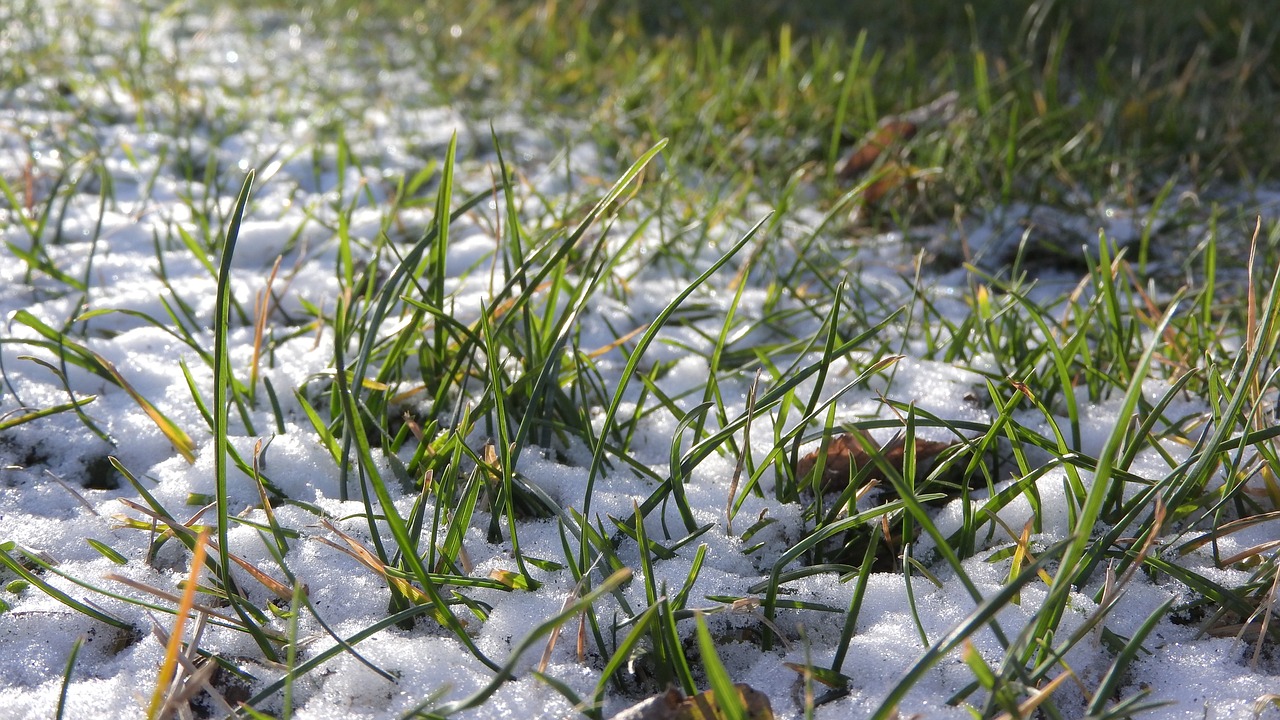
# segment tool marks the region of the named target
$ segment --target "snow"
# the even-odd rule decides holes
[[[116,574],[174,592],[188,570],[189,555],[171,540],[147,563],[151,534],[124,526],[119,517],[140,517],[122,501],[139,499],[132,487],[84,488],[92,465],[115,455],[165,508],[196,515],[188,496],[213,493],[213,442],[178,363],[185,363],[204,402],[212,399],[212,374],[201,354],[212,348],[215,278],[180,238],[185,231],[197,246],[211,244],[224,226],[245,170],[261,172],[232,266],[234,298],[249,312],[281,256],[272,329],[279,341],[263,371],[282,401],[284,432],[276,432],[270,409],[254,412],[252,434],[232,412],[234,448],[247,459],[261,440],[263,474],[290,499],[319,507],[343,532],[368,542],[363,502],[338,500],[338,472],[291,393],[331,367],[333,330],[309,327],[308,305],[332,310],[339,291],[335,218],[350,205],[349,233],[357,254],[382,231],[411,237],[431,220],[428,210],[405,210],[402,227],[383,227],[394,180],[440,158],[453,131],[461,130],[459,184],[470,192],[491,186],[496,158],[475,142],[486,122],[443,106],[400,111],[395,98],[433,92],[416,74],[381,72],[371,87],[355,69],[327,68],[337,54],[299,25],[267,22],[260,38],[246,36],[228,16],[155,18],[154,43],[162,58],[204,95],[184,100],[235,116],[237,128],[169,127],[119,89],[96,88],[73,102],[102,111],[84,132],[103,148],[115,195],[100,212],[97,179],[90,177],[36,242],[16,220],[17,209],[0,209],[0,235],[20,251],[43,247],[54,267],[89,284],[81,295],[9,254],[0,266],[0,315],[6,319],[0,418],[68,401],[66,385],[76,397],[99,396],[83,410],[105,440],[69,411],[14,427],[0,438],[0,541],[48,555],[61,574],[43,573],[49,584],[129,622],[132,634],[76,613],[35,587],[0,592],[0,718],[43,718],[53,714],[73,642],[85,639],[67,688],[66,717],[138,717],[152,689],[165,648],[150,628],[170,626],[171,617],[79,587],[60,574],[136,599],[153,599],[108,578]],[[421,623],[415,630],[386,629],[357,647],[366,662],[395,676],[392,683],[346,652],[297,682],[295,718],[395,718],[439,696],[452,701],[483,688],[493,675],[454,639]],[[954,574],[935,566],[943,587],[912,576],[918,627],[901,573],[872,575],[842,671],[853,679],[849,696],[819,708],[818,718],[865,717],[928,647],[969,615],[976,603]],[[1250,666],[1250,645],[1163,620],[1150,637],[1123,695],[1144,688],[1166,705],[1148,718],[1250,718],[1258,697],[1280,691],[1276,658]],[[691,607],[718,608],[707,595],[745,596],[766,577],[775,557],[796,541],[803,523],[798,506],[748,496],[734,526],[738,534],[765,511],[776,521],[756,535],[754,553],[723,522],[734,461],[715,454],[695,468],[686,492],[698,523],[709,525],[706,563],[690,594]],[[306,509],[290,504],[275,509],[278,523],[297,532],[287,558],[321,616],[343,638],[387,617],[386,582],[318,537],[334,538]],[[781,663],[831,663],[845,614],[784,610],[774,619],[789,645],[767,653],[754,641],[722,640],[721,656],[734,678],[768,694],[779,718],[800,715],[798,676]],[[963,399],[983,383],[973,370],[912,357],[909,346],[890,383],[883,374],[845,392],[835,403],[836,422],[889,416],[881,394],[955,421],[988,422],[991,412]],[[578,141],[564,155],[556,141],[505,116],[496,123],[531,191],[523,199],[525,221],[535,226],[550,204],[593,194],[616,171],[591,144]],[[641,370],[667,365],[656,385],[687,411],[701,401],[710,350],[733,298],[731,265],[689,300],[699,308],[647,350]],[[645,260],[664,240],[651,224],[619,271],[629,290],[627,303],[601,296],[582,318],[581,347],[602,347],[651,320],[691,279]],[[32,86],[0,113],[0,173],[12,183],[31,156],[38,189],[45,192],[69,158],[50,128],[74,120],[54,110],[50,87]],[[468,595],[493,607],[486,621],[470,620],[475,644],[499,663],[539,624],[558,613],[575,590],[569,572],[533,569],[537,593],[478,589]],[[470,323],[503,280],[493,261],[500,208],[483,206],[455,223],[447,264],[455,316]],[[196,441],[196,462],[187,463],[123,390],[31,343],[38,334],[14,319],[19,310],[81,339]],[[542,643],[519,660],[515,679],[467,717],[563,717],[575,714],[566,698],[533,677]],[[591,450],[572,443],[564,448],[525,448],[517,469],[562,505],[580,510]],[[954,656],[931,670],[900,705],[903,716],[970,717],[944,701],[973,678]],[[1127,638],[1167,597],[1186,598],[1185,587],[1139,574],[1105,626]],[[596,479],[591,515],[627,519],[655,486],[619,465]],[[867,292],[906,300],[910,292],[893,264],[909,260],[899,233],[863,248]],[[637,459],[665,477],[679,420],[658,412],[644,422],[632,448]],[[588,698],[599,680],[598,656],[578,661],[568,627],[544,672]],[[1037,481],[1045,524],[1034,540],[1045,545],[1070,534],[1064,473],[1058,468]],[[210,628],[200,648],[243,663],[243,669],[268,682],[280,677],[246,635]],[[510,544],[489,544],[481,512],[463,539],[478,578],[515,567]],[[280,120],[273,108],[315,107],[328,80],[370,106],[347,117]],[[846,609],[854,584],[824,573],[789,582],[787,598]],[[1012,540],[994,527],[989,545],[963,564],[982,595],[1002,589],[1010,564],[986,559]],[[1081,422],[1080,448],[1095,456],[1119,419],[1119,400],[1089,405]],[[553,520],[529,520],[520,526],[521,551],[533,558],[563,558],[561,531]],[[1068,663],[1093,687],[1113,657],[1095,633],[1067,654]],[[103,0],[87,8],[107,37],[130,37],[142,11]],[[1045,586],[1032,583],[998,618],[1006,636],[1017,636],[1045,598]],[[748,216],[711,229],[694,275],[770,208],[757,204]],[[265,523],[255,482],[233,468],[229,479],[230,513]],[[263,534],[238,524],[229,533],[230,550],[259,567],[274,568]],[[655,581],[674,592],[689,575],[695,544],[654,565]],[[759,610],[711,616],[719,638],[762,631]],[[1178,561],[1222,585],[1246,582],[1244,570],[1217,569],[1203,548]],[[826,398],[847,386],[871,358],[854,355],[835,365],[820,394]],[[1099,577],[1073,597],[1061,631],[1065,636],[1093,612]],[[1004,229],[992,217],[968,236],[983,258],[997,257]],[[241,326],[229,333],[233,368],[243,374],[252,360],[253,328]],[[951,272],[934,281],[935,303],[959,313],[963,276]],[[684,534],[678,513],[650,515],[645,530],[664,545]],[[774,421],[765,417],[752,426],[752,458],[763,464],[774,445]],[[329,122],[348,123],[355,164],[340,172]],[[1007,211],[1072,227],[1086,237],[1099,225],[1034,207]],[[217,164],[215,185],[181,179],[178,156]],[[175,309],[196,339],[196,348],[142,318],[167,319],[166,306]],[[313,618],[303,614],[304,658],[334,644]],[[1267,538],[1266,526],[1222,539],[1224,556]],[[1155,479],[1169,469],[1158,453],[1143,453],[1129,471]],[[749,286],[736,313],[758,319],[769,292]],[[1133,218],[1103,209],[1107,234],[1134,239]],[[998,513],[1006,526],[1020,530],[1032,509],[1019,497]],[[616,382],[626,358],[615,348],[597,360],[602,378]],[[971,639],[990,664],[1001,660],[1000,642],[986,629]],[[801,234],[821,219],[801,210],[783,224],[783,239]],[[959,527],[963,514],[958,499],[937,512],[943,533]],[[634,580],[620,592],[632,610],[647,607],[643,583]],[[747,385],[726,384],[721,391],[738,413],[746,407]],[[635,543],[622,543],[619,557],[639,575],[641,564]],[[1058,696],[1068,713],[1086,703],[1068,683]],[[116,566],[85,540],[105,542],[129,561]],[[768,334],[757,328],[730,337],[740,348]],[[634,411],[641,383],[631,381],[621,417]],[[1190,400],[1168,414],[1176,418],[1208,409]],[[638,699],[606,695],[607,715]],[[1027,412],[1018,420],[1047,435],[1045,420]],[[262,586],[246,585],[260,607],[270,598]],[[112,66],[111,54],[89,49],[95,63]],[[638,229],[618,223],[610,237],[624,238]],[[403,516],[415,499],[407,494],[396,501]],[[81,40],[69,30],[64,36],[72,52]],[[137,127],[139,109],[155,124]],[[85,310],[116,310],[79,320]],[[604,599],[601,618],[618,608]],[[1152,399],[1166,388],[1150,380]]]

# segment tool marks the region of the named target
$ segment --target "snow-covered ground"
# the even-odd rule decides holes
[[[212,370],[197,350],[143,316],[171,324],[173,308],[203,351],[212,350],[216,277],[181,237],[200,245],[221,234],[246,171],[258,176],[233,263],[233,295],[250,314],[281,256],[270,334],[275,350],[260,366],[280,401],[283,433],[266,402],[251,414],[252,433],[233,412],[232,443],[245,458],[263,441],[262,472],[293,502],[275,509],[278,523],[298,533],[285,560],[337,635],[348,638],[388,616],[385,581],[320,538],[338,541],[314,510],[366,543],[363,502],[339,500],[338,470],[292,393],[333,369],[333,329],[312,324],[311,305],[332,312],[341,289],[337,271],[341,231],[350,235],[357,255],[382,232],[411,241],[432,219],[429,208],[403,210],[394,226],[383,226],[396,182],[443,158],[449,136],[459,132],[458,186],[472,193],[492,186],[496,158],[487,144],[488,122],[436,104],[422,68],[376,72],[358,66],[359,50],[334,46],[308,28],[266,17],[252,37],[234,17],[151,13],[149,72],[166,75],[185,92],[139,98],[110,71],[139,61],[114,52],[137,36],[144,15],[132,3],[76,4],[83,18],[63,24],[53,8],[10,42],[58,43],[81,63],[67,78],[34,74],[0,107],[0,177],[38,201],[59,192],[47,224],[32,235],[25,209],[0,207],[0,317],[4,317],[0,421],[93,395],[88,405],[7,428],[0,438],[0,542],[11,559],[38,552],[58,569],[39,573],[51,586],[132,625],[133,633],[96,620],[33,586],[6,585],[0,617],[0,718],[48,718],[57,706],[73,642],[84,639],[67,688],[65,717],[139,717],[151,693],[166,648],[151,628],[171,628],[173,616],[110,597],[107,592],[171,606],[117,578],[178,592],[191,558],[175,541],[146,561],[153,534],[125,524],[140,519],[138,493],[105,463],[113,455],[164,507],[193,515],[213,491],[213,437],[182,372],[185,364],[202,399],[212,399]],[[356,646],[365,663],[344,652],[294,685],[295,718],[394,718],[426,703],[463,697],[487,685],[493,675],[456,640],[420,622],[416,630],[386,629]],[[842,673],[852,679],[849,696],[819,708],[818,718],[865,717],[927,648],[963,620],[976,605],[965,587],[940,563],[941,588],[915,576],[916,629],[902,573],[877,573],[870,579]],[[799,506],[748,496],[730,534],[723,517],[734,460],[714,454],[696,468],[685,490],[698,522],[713,528],[653,571],[669,589],[683,586],[699,543],[707,545],[706,562],[689,595],[691,607],[718,608],[707,596],[750,596],[777,556],[797,541],[804,523]],[[1256,699],[1280,691],[1280,658],[1266,654],[1255,668],[1247,641],[1198,635],[1197,623],[1161,622],[1151,634],[1121,697],[1146,688],[1150,700],[1170,702],[1149,718],[1252,718]],[[657,224],[613,231],[642,235],[617,272],[629,278],[626,302],[603,293],[581,317],[580,348],[604,348],[625,332],[644,326],[709,263],[770,209],[760,202],[753,213],[710,230],[714,247],[689,252],[694,274],[645,260],[664,241]],[[555,138],[507,115],[493,119],[508,159],[521,176],[522,214],[533,228],[554,209],[597,198],[620,172],[586,143]],[[733,678],[769,695],[778,717],[798,717],[803,699],[797,675],[782,663],[831,664],[844,613],[784,610],[775,620],[788,644],[766,652],[756,642],[721,640],[720,653]],[[989,422],[992,411],[966,399],[983,381],[969,369],[908,357],[898,364],[891,384],[879,378],[836,401],[836,421],[889,417],[879,393],[953,421]],[[645,363],[673,362],[657,386],[687,409],[700,402],[711,348],[733,300],[734,262],[695,295],[699,310],[649,348]],[[480,650],[500,663],[533,628],[560,612],[576,585],[567,570],[533,569],[537,592],[476,589],[466,594],[493,609],[468,629]],[[453,311],[464,324],[474,321],[502,278],[495,258],[501,203],[483,203],[454,223],[447,264]],[[83,367],[61,365],[30,319],[60,330],[116,368],[129,385],[193,438],[194,462],[187,462],[126,390]],[[516,469],[562,505],[580,510],[591,449],[573,442],[560,449],[527,448]],[[470,715],[481,717],[563,717],[575,714],[565,697],[533,675],[542,643],[518,664],[516,678]],[[974,678],[956,655],[931,669],[899,706],[903,716],[970,717],[944,702]],[[1162,602],[1192,597],[1183,584],[1139,574],[1104,625],[1128,638]],[[899,235],[863,246],[864,270],[850,284],[905,303],[911,292],[897,266],[910,256]],[[619,463],[596,480],[591,515],[627,519],[656,486]],[[237,662],[263,684],[280,676],[247,635],[211,626],[200,639],[200,649]],[[645,417],[633,446],[634,457],[664,477],[679,420],[660,411]],[[580,661],[568,636],[556,646],[544,672],[587,698],[600,678],[598,656]],[[788,599],[848,608],[855,586],[830,572],[788,582]],[[486,516],[474,520],[464,543],[479,578],[516,567],[509,546],[488,543]],[[1009,560],[987,561],[1012,540],[1000,530],[964,567],[982,595],[996,594],[1008,580]],[[1037,481],[1045,510],[1041,546],[1070,535],[1061,467]],[[1119,419],[1119,398],[1083,407],[1081,451],[1096,457]],[[1065,658],[1086,687],[1095,687],[1114,656],[1097,631]],[[562,533],[553,520],[529,520],[520,526],[521,552],[532,558],[563,559]],[[265,535],[242,523],[230,530],[231,551],[265,570],[275,567]],[[998,620],[1013,637],[1035,613],[1048,588],[1033,582]],[[929,292],[943,311],[963,314],[964,270],[937,274]],[[1225,587],[1245,581],[1247,570],[1216,568],[1206,549],[1175,560]],[[253,358],[253,327],[239,323],[228,336],[234,373],[245,377]],[[1065,636],[1095,609],[1100,573],[1072,599],[1060,632]],[[257,485],[233,469],[229,489],[232,515],[261,505]],[[1274,522],[1221,538],[1223,557],[1276,536]],[[305,612],[298,625],[305,658],[333,646],[331,637]],[[798,210],[776,232],[780,248],[821,221],[818,211]],[[1082,222],[1123,238],[1136,217],[1105,209]],[[1145,450],[1128,470],[1154,480],[1170,472],[1167,458]],[[736,312],[758,318],[771,295],[762,283],[748,286]],[[752,453],[762,461],[774,447],[774,429],[766,416],[752,427]],[[616,348],[596,360],[605,385],[616,379],[628,359]],[[823,398],[842,388],[861,369],[843,360],[831,369]],[[746,380],[721,387],[729,411],[745,410]],[[990,663],[1002,657],[997,637],[985,631],[972,640]],[[1021,528],[1032,510],[1017,500],[1001,513],[1008,527]],[[633,581],[621,592],[636,612],[648,607],[643,583]],[[754,536],[749,553],[741,531],[764,512],[777,521]],[[719,629],[762,627],[758,613],[734,613]],[[974,248],[1001,234],[991,218],[968,234]],[[962,509],[955,502],[939,511],[944,532],[960,526]],[[642,566],[634,543],[622,542],[619,558],[639,574]],[[185,167],[209,162],[209,184],[184,179]],[[1169,417],[1203,412],[1202,400],[1187,399]],[[1081,707],[1070,682],[1058,694],[1065,708]],[[609,694],[606,716],[636,700]],[[662,510],[647,522],[650,536],[663,537]],[[107,545],[126,560],[119,565],[89,542]],[[406,493],[396,504],[405,516],[417,497]],[[597,612],[607,618],[618,606],[606,597]],[[1171,442],[1166,450],[1179,461],[1189,450]],[[1165,386],[1150,380],[1146,393],[1158,399]],[[336,127],[352,152],[340,159]],[[1029,412],[1018,419],[1049,433]],[[278,700],[260,707],[279,716]],[[673,506],[665,522],[682,524]]]

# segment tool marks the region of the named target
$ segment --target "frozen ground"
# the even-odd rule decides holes
[[[139,495],[105,464],[114,455],[164,507],[194,515],[213,488],[212,436],[182,372],[186,365],[202,398],[212,398],[211,368],[195,349],[146,317],[174,324],[166,308],[177,308],[198,346],[211,350],[216,277],[181,237],[217,238],[247,170],[259,173],[233,264],[232,292],[249,314],[281,257],[263,376],[277,393],[283,428],[265,402],[244,422],[233,412],[232,443],[247,458],[262,441],[261,470],[292,503],[276,508],[278,522],[299,534],[285,559],[336,634],[348,638],[387,616],[385,581],[318,537],[337,541],[320,516],[367,543],[362,502],[338,500],[339,473],[293,395],[333,371],[333,330],[314,323],[313,308],[332,311],[341,288],[335,269],[346,232],[357,258],[380,233],[411,241],[432,219],[428,204],[384,225],[395,182],[442,158],[451,133],[460,133],[459,197],[494,184],[486,118],[466,118],[443,105],[401,100],[434,96],[418,70],[395,73],[343,65],[360,52],[330,46],[305,27],[272,21],[250,38],[234,18],[151,14],[152,65],[189,91],[139,100],[116,82],[92,83],[93,74],[131,61],[112,52],[138,33],[142,16],[131,3],[77,6],[99,26],[91,35],[61,29],[53,8],[13,42],[59,42],[85,61],[67,78],[35,76],[0,106],[0,176],[40,198],[78,181],[40,229],[14,206],[0,208],[0,317],[4,317],[0,421],[93,395],[83,419],[68,411],[5,429],[0,437],[0,541],[11,558],[24,548],[57,564],[41,576],[54,587],[130,624],[132,633],[95,620],[32,586],[6,585],[0,617],[0,718],[51,718],[74,641],[85,639],[67,689],[66,717],[139,717],[165,652],[152,627],[171,628],[172,617],[102,593],[171,605],[119,581],[119,577],[176,592],[190,559],[173,541],[145,562],[152,536],[122,519],[146,520],[133,506]],[[413,630],[385,629],[357,646],[392,682],[345,653],[295,684],[296,718],[395,718],[432,700],[461,698],[485,686],[493,675],[455,640],[421,623]],[[778,555],[795,543],[803,523],[798,505],[749,496],[730,534],[723,517],[734,461],[714,454],[695,469],[685,491],[699,523],[713,528],[652,570],[669,589],[683,586],[699,542],[707,546],[706,562],[689,595],[692,607],[721,608],[706,596],[751,596]],[[872,576],[842,672],[853,679],[849,696],[819,708],[818,718],[865,717],[921,653],[973,611],[975,601],[944,565],[935,566],[942,587],[915,576],[916,628],[900,572]],[[1280,659],[1267,655],[1253,668],[1249,643],[1197,634],[1197,624],[1160,622],[1121,695],[1145,689],[1166,705],[1148,718],[1249,718],[1259,697],[1280,691]],[[603,294],[580,319],[579,347],[600,349],[645,323],[769,208],[760,203],[755,213],[709,230],[714,246],[690,253],[692,272],[669,263],[646,265],[646,257],[665,240],[658,225],[615,228],[612,237],[641,236],[617,274],[628,279],[626,300]],[[768,694],[779,717],[799,716],[800,684],[783,662],[829,664],[844,620],[843,612],[781,611],[776,621],[789,644],[772,652],[731,637],[761,630],[760,614],[748,610],[717,621],[721,655],[733,678]],[[522,214],[529,225],[601,193],[619,173],[588,146],[531,129],[510,116],[494,119],[504,151],[521,176]],[[879,377],[838,397],[836,421],[888,417],[878,393],[954,421],[987,422],[991,411],[965,399],[983,384],[969,369],[911,358],[909,342],[891,383]],[[645,363],[672,362],[657,386],[686,410],[699,402],[708,372],[708,353],[732,302],[733,263],[694,296],[697,308],[648,350]],[[469,591],[493,611],[469,629],[480,650],[501,663],[530,630],[560,611],[575,585],[567,570],[533,569],[539,591]],[[455,222],[447,264],[453,316],[471,323],[503,277],[494,263],[499,209],[484,203]],[[193,438],[190,463],[122,388],[81,367],[59,364],[30,319],[61,330],[114,366],[132,387]],[[562,505],[580,510],[591,450],[571,441],[566,447],[525,450],[516,469]],[[534,675],[542,642],[517,665],[517,677],[468,717],[571,717],[570,702]],[[968,710],[943,704],[973,678],[957,657],[947,658],[921,680],[899,706],[903,716],[969,718]],[[863,245],[863,274],[850,282],[869,296],[909,298],[901,236]],[[1162,602],[1191,599],[1186,586],[1140,574],[1104,625],[1128,638]],[[590,513],[626,519],[655,483],[616,465],[596,481]],[[245,635],[209,626],[199,648],[237,662],[261,685],[281,676]],[[667,476],[677,419],[659,411],[643,418],[632,452],[659,476]],[[598,656],[575,657],[572,622],[544,673],[589,697],[599,677]],[[510,546],[486,541],[487,515],[479,512],[464,542],[477,578],[515,568]],[[855,585],[829,573],[787,582],[788,599],[847,608]],[[996,594],[1007,580],[1009,560],[987,561],[1011,539],[999,529],[964,567],[983,595]],[[1069,535],[1063,472],[1057,468],[1038,480],[1046,512],[1041,547]],[[1094,687],[1114,656],[1097,631],[1066,658],[1087,687]],[[554,520],[521,525],[521,551],[532,558],[563,558],[562,535]],[[1081,450],[1095,457],[1118,419],[1118,400],[1086,406]],[[275,566],[260,532],[239,524],[229,534],[233,552],[268,571]],[[998,621],[1012,637],[1035,612],[1046,588],[1032,583]],[[231,513],[263,521],[257,485],[232,470]],[[932,281],[932,298],[946,313],[962,313],[963,270],[953,270]],[[1224,586],[1245,581],[1247,570],[1217,570],[1206,549],[1176,561]],[[243,376],[253,359],[253,328],[241,323],[229,335],[233,371]],[[797,211],[775,231],[779,250],[820,220],[816,211]],[[1273,522],[1222,539],[1223,556],[1276,536]],[[1139,221],[1103,208],[1082,223],[1122,236]],[[312,616],[303,614],[304,658],[334,644]],[[1068,633],[1094,609],[1095,585],[1079,592],[1061,629]],[[1153,480],[1169,472],[1169,459],[1144,451],[1128,470]],[[774,429],[766,417],[752,426],[752,453],[762,461],[773,448]],[[627,360],[615,348],[600,354],[596,365],[606,386]],[[827,378],[824,398],[842,388],[861,368],[841,361]],[[752,284],[736,312],[758,317],[770,295]],[[651,537],[682,524],[673,507],[648,518]],[[745,409],[746,381],[721,387],[731,414]],[[973,642],[990,663],[1002,656],[996,637],[984,631]],[[1021,529],[1031,509],[1015,501],[1001,515],[1008,527]],[[632,581],[622,595],[636,613],[647,607],[643,583]],[[1003,232],[990,219],[969,233],[975,248]],[[745,544],[740,532],[765,511],[776,521]],[[955,502],[939,511],[943,530],[958,527],[961,510]],[[183,179],[189,163],[210,163],[206,183]],[[635,543],[620,543],[620,560],[641,572]],[[1203,412],[1202,402],[1188,398],[1170,417]],[[606,716],[636,700],[609,694]],[[1079,693],[1069,682],[1057,695],[1068,709]],[[1045,288],[1074,282],[1074,275],[1046,275]],[[119,565],[87,541],[108,545],[126,561]],[[606,619],[621,607],[606,597],[597,612]],[[338,151],[336,127],[343,127],[350,154]],[[1171,442],[1166,451],[1177,461],[1188,449]],[[86,172],[95,153],[105,174]],[[397,501],[403,515],[415,500],[408,494]],[[1153,380],[1146,391],[1156,399],[1164,388]]]

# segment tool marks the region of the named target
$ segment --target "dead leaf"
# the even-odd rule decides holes
[[[864,135],[838,166],[837,177],[844,181],[850,181],[863,175],[878,165],[879,170],[862,194],[862,203],[873,206],[879,204],[889,193],[924,175],[905,161],[901,146],[924,129],[948,124],[955,118],[958,94],[952,90],[927,104],[902,113],[883,117],[876,126]]]
[[[685,699],[677,689],[670,688],[665,693],[648,698],[632,706],[625,709],[613,716],[612,720],[668,720],[673,717]]]
[[[878,171],[876,179],[869,183],[863,191],[861,197],[864,204],[868,206],[876,206],[887,196],[910,182],[917,180],[924,176],[914,166],[905,166],[895,161],[891,161]]]
[[[916,123],[899,119],[894,115],[885,118],[874,128],[864,136],[840,165],[838,175],[841,179],[848,180],[864,173],[874,165],[884,151],[899,143],[910,139],[917,134],[919,127]]]
[[[876,443],[865,432],[856,429],[852,432],[843,433],[833,438],[827,446],[822,478],[820,484],[823,490],[834,490],[846,485],[858,470],[873,460],[866,447],[876,447]],[[946,448],[951,447],[952,443],[940,442],[917,439],[915,443],[916,457],[916,468],[921,469],[926,467]],[[878,451],[897,473],[902,473],[905,450],[905,439],[899,435]],[[821,448],[804,456],[796,463],[796,478],[804,478],[816,469]],[[882,481],[886,479],[880,469],[876,467],[869,471],[867,481]]]
[[[685,697],[673,687],[662,694],[651,697],[614,715],[612,720],[717,720],[725,716],[716,699],[711,689],[690,697]],[[747,712],[747,720],[773,720],[774,716],[768,696],[743,683],[733,685]]]

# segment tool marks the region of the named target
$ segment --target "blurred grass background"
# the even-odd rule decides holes
[[[956,208],[1013,201],[1062,202],[1084,195],[1134,203],[1154,197],[1169,180],[1198,189],[1223,181],[1250,186],[1276,178],[1274,139],[1280,131],[1280,64],[1277,60],[1277,32],[1265,3],[1231,0],[1190,3],[1039,0],[810,2],[693,0],[427,0],[416,4],[387,0],[273,1],[370,45],[372,56],[390,65],[414,63],[441,77],[441,101],[482,116],[500,107],[517,107],[532,120],[551,117],[585,120],[596,142],[625,161],[662,137],[671,137],[668,165],[765,189],[781,189],[803,175],[834,195],[843,189],[829,178],[842,152],[886,115],[916,107],[952,90],[960,92],[960,121],[912,139],[907,155],[914,176],[931,178],[928,197],[903,196],[887,207],[903,221],[953,213]]]

